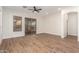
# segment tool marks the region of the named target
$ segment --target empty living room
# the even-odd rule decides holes
[[[79,53],[79,25],[78,27],[79,23],[79,7],[71,6],[0,6],[0,53]]]

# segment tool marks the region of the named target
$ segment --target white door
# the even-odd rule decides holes
[[[68,35],[78,36],[77,35],[77,31],[78,33],[77,28],[78,30],[77,21],[78,20],[77,13],[76,12],[72,13],[69,13],[68,16]]]

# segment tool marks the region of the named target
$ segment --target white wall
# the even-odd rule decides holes
[[[78,20],[77,22],[78,18],[77,16],[78,16],[76,12],[71,12],[73,13],[69,13],[68,16],[68,35],[78,36],[77,35],[78,32],[77,31],[78,27],[77,24]]]
[[[41,27],[42,29],[41,25],[42,27],[41,22],[41,18],[39,17],[34,16],[29,14],[22,11],[18,11],[10,9],[5,9],[4,7],[3,12],[3,39],[8,38],[17,37],[26,35],[25,34],[25,25],[24,27],[25,23],[25,19],[23,18],[27,17],[36,18],[37,20],[37,33],[41,33]],[[13,16],[21,16],[22,18],[22,31],[18,32],[13,32]]]
[[[1,45],[2,35],[2,7],[0,7],[0,43]]]
[[[38,17],[37,20],[37,34],[42,33],[44,33],[44,30],[43,32],[44,28],[44,21],[43,17]]]
[[[78,23],[77,27],[78,25],[78,31],[77,29],[78,35],[78,42],[79,40],[79,7],[77,7],[78,16],[78,20],[77,25]]]
[[[77,21],[78,25],[78,42],[79,40],[79,7],[78,10],[78,23]]]
[[[44,25],[43,32],[51,34],[58,35],[60,36],[61,34],[61,12],[56,12],[58,13],[50,14],[49,16],[49,14],[43,18],[44,22],[43,20],[43,27]]]
[[[36,18],[37,20],[37,34],[42,33],[47,33],[51,34],[60,35],[61,33],[61,12],[58,12],[53,14],[49,14],[46,16],[41,16],[37,15],[39,16],[34,16],[30,14],[24,12],[11,9],[8,9],[4,8],[3,11],[3,39],[8,38],[17,37],[26,35],[25,34],[25,25],[24,27],[25,21],[24,22],[25,19],[23,18],[27,17]],[[14,15],[18,16],[22,16],[23,20],[22,18],[22,31],[20,32],[13,32],[13,17]]]

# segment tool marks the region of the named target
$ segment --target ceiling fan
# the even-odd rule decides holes
[[[39,9],[34,6],[33,9],[28,9],[33,11],[31,12],[35,12],[39,13],[42,9],[41,8]]]

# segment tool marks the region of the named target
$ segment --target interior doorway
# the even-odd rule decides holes
[[[77,31],[78,27],[77,24],[78,26],[78,16],[77,12],[69,12],[67,15],[67,23],[66,28],[67,26],[66,35],[67,33],[66,37],[71,36],[76,37],[77,39],[78,33],[78,29]]]
[[[25,35],[31,35],[36,34],[36,19],[30,18],[25,18]]]

